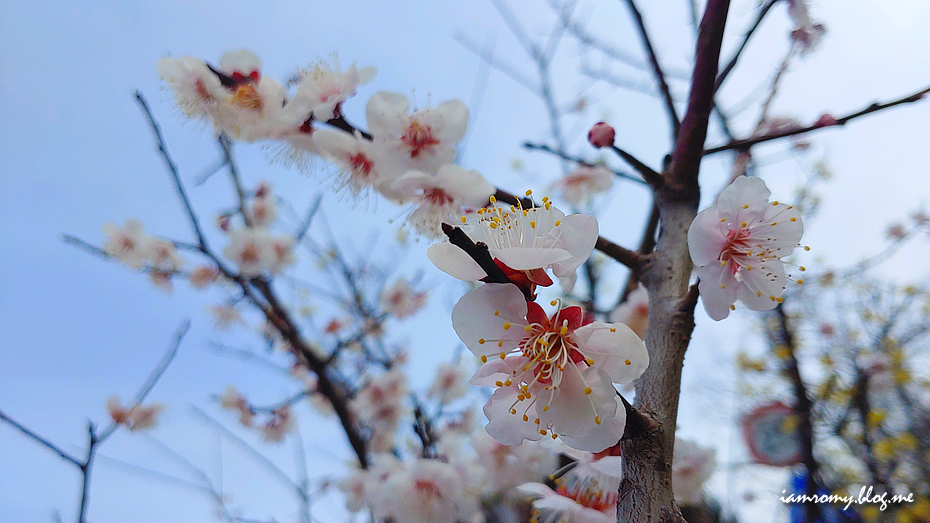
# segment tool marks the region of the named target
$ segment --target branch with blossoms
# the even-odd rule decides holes
[[[184,275],[197,284],[231,283],[235,292],[218,315],[224,322],[235,321],[235,306],[242,302],[262,312],[269,337],[285,349],[294,368],[307,373],[302,389],[276,404],[256,405],[231,388],[219,401],[250,427],[254,416],[268,416],[261,433],[270,441],[280,440],[296,422],[290,407],[305,398],[326,400],[353,450],[359,468],[340,485],[351,511],[367,509],[375,520],[452,522],[473,519],[487,500],[498,499],[512,513],[520,513],[513,489],[535,498],[537,515],[596,521],[681,521],[680,507],[696,503],[693,488],[684,496],[672,486],[681,470],[701,470],[714,461],[676,438],[682,366],[691,338],[698,298],[711,319],[722,320],[739,304],[763,312],[777,307],[790,280],[783,259],[799,246],[802,230],[799,209],[774,200],[762,179],[735,176],[710,207],[701,211],[698,178],[717,90],[730,69],[718,72],[729,1],[710,0],[700,21],[686,110],[680,119],[641,13],[633,1],[628,2],[672,124],[673,144],[661,171],[615,144],[615,130],[603,122],[592,127],[587,140],[595,147],[608,147],[650,187],[653,206],[637,251],[606,241],[594,215],[563,212],[548,198],[508,194],[477,172],[456,164],[456,147],[466,136],[469,110],[461,101],[451,100],[417,111],[405,95],[378,91],[365,103],[365,129],[348,121],[343,110],[359,86],[371,80],[374,70],[320,65],[302,72],[285,86],[264,75],[258,57],[245,50],[225,54],[216,66],[191,57],[161,59],[157,67],[187,116],[209,122],[216,129],[234,200],[217,224],[228,242],[222,252],[213,250],[148,105],[137,93],[197,242],[163,241],[146,235],[139,225],[111,229],[103,253],[138,268],[155,267],[165,280]],[[462,367],[443,367],[429,393],[411,392],[398,360],[383,344],[384,313],[370,303],[362,273],[344,257],[331,230],[328,244],[318,244],[307,231],[311,223],[325,220],[315,203],[295,234],[272,233],[278,202],[267,183],[251,192],[233,160],[232,143],[263,140],[278,145],[277,161],[306,171],[317,160],[335,166],[337,191],[356,199],[379,195],[405,208],[405,227],[439,241],[428,248],[427,257],[441,271],[473,286],[452,308],[451,327],[479,363],[469,383],[493,389],[484,406],[487,434],[471,435],[472,411],[452,412],[446,407],[469,392]],[[306,334],[320,328],[297,313],[279,287],[287,268],[295,264],[300,245],[323,264],[322,276],[345,287],[324,295],[345,308],[359,325],[345,338],[331,321],[316,340]],[[538,94],[549,117],[550,153],[580,163],[580,156],[570,154],[549,68],[567,25],[559,23],[542,45],[532,41],[503,1],[493,3],[538,71]],[[621,305],[605,322],[595,319],[599,271],[590,258],[595,250],[631,269]],[[605,191],[617,174],[588,164],[571,173],[562,161],[564,176],[556,185],[572,207],[592,209],[590,195]],[[542,442],[557,440],[575,464],[556,490],[533,480],[552,472]],[[795,2],[788,2],[795,27],[791,54],[809,51],[822,31]],[[580,268],[588,282],[589,303],[584,308],[566,301]],[[486,458],[500,455],[548,465],[514,472]],[[177,249],[205,258],[207,265],[182,273]],[[405,446],[395,439],[406,418],[419,443]],[[737,57],[771,5],[766,5],[736,52]],[[632,403],[618,393],[616,385],[636,388]],[[557,281],[566,292],[543,297]],[[398,293],[417,303],[418,295],[409,288]],[[571,19],[571,5],[562,8],[561,19]],[[484,472],[494,486],[474,480]],[[691,458],[704,466],[675,465]],[[607,489],[583,490],[593,481]]]
[[[102,431],[91,421],[87,421],[88,443],[84,456],[80,457],[65,451],[60,447],[26,427],[7,414],[0,411],[0,420],[2,420],[25,436],[51,451],[67,462],[75,466],[81,472],[81,487],[76,519],[78,523],[86,523],[90,498],[91,476],[100,447],[121,427],[125,427],[130,432],[150,429],[156,424],[158,415],[163,408],[160,404],[142,405],[174,359],[180,346],[190,327],[190,321],[186,321],[176,332],[168,349],[131,401],[124,406],[115,395],[106,402],[111,421]]]

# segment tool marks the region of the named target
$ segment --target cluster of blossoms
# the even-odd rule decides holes
[[[360,421],[371,432],[368,439],[370,449],[374,452],[389,452],[395,446],[395,436],[399,424],[407,409],[408,390],[406,376],[401,369],[394,369],[372,379],[361,389],[351,404],[351,408]]]
[[[152,281],[159,287],[167,290],[171,290],[171,277],[182,269],[184,261],[178,254],[176,247],[172,242],[151,236],[146,233],[142,224],[134,220],[128,220],[122,228],[112,224],[106,224],[103,228],[107,236],[104,248],[105,253],[134,269],[146,269]]]
[[[462,140],[467,129],[468,111],[462,102],[454,100],[410,113],[410,101],[403,94],[380,92],[372,96],[365,108],[369,133],[349,128],[342,115],[342,103],[373,77],[374,70],[351,67],[347,72],[321,64],[300,74],[293,96],[279,83],[263,75],[259,58],[245,49],[224,54],[217,68],[191,57],[161,59],[158,72],[173,88],[178,102],[187,117],[209,120],[217,130],[241,141],[274,140],[281,144],[283,161],[302,167],[309,167],[313,156],[322,157],[338,166],[337,185],[359,197],[373,189],[394,202],[413,206],[407,221],[422,234],[441,236],[439,224],[465,207],[480,207],[496,189],[479,174],[453,165],[456,144]],[[319,123],[329,123],[331,128],[320,128]]]
[[[265,421],[256,426],[255,419],[257,415],[256,410],[251,406],[246,397],[239,392],[234,386],[228,386],[224,393],[219,399],[221,407],[237,413],[239,423],[246,427],[256,427],[260,433],[264,441],[275,443],[281,443],[287,434],[292,431],[295,425],[295,420],[289,405],[284,405],[271,410]]]
[[[700,293],[704,307],[710,317],[717,321],[727,317],[737,299],[749,309],[760,311],[771,310],[779,304],[788,279],[782,258],[789,255],[798,246],[803,230],[799,211],[793,206],[769,201],[770,192],[761,179],[740,176],[721,192],[715,205],[702,211],[697,215],[688,231],[688,244],[692,260],[697,267]]]
[[[228,217],[221,217],[220,227],[229,234],[229,242],[223,252],[224,256],[236,264],[241,275],[248,278],[256,277],[267,273],[274,274],[295,263],[294,242],[292,236],[272,233],[269,229],[277,217],[277,204],[268,184],[262,182],[256,190],[249,207],[243,212],[248,218],[244,227],[232,230]]]
[[[551,301],[556,310],[549,315],[535,302],[526,300],[527,291],[532,297],[537,286],[548,286],[554,282],[546,271],[572,282],[577,268],[591,255],[597,236],[597,221],[590,215],[564,215],[545,198],[541,207],[493,206],[462,217],[462,229],[475,241],[485,244],[495,262],[514,284],[489,283],[479,286],[461,298],[452,311],[453,327],[468,349],[483,362],[471,379],[471,384],[497,387],[483,410],[489,421],[486,431],[503,444],[514,445],[547,437],[558,438],[575,448],[597,452],[618,443],[625,426],[625,411],[612,383],[627,384],[640,376],[648,364],[648,354],[642,340],[625,325],[591,321],[578,306],[562,307],[559,300]],[[437,267],[456,278],[476,282],[487,277],[483,268],[458,246],[445,242],[431,246],[427,254]]]
[[[519,491],[536,499],[532,503],[535,521],[542,523],[558,523],[564,521],[570,521],[578,523],[611,523],[617,521],[616,510],[619,487],[621,480],[621,456],[601,456],[584,453],[577,456],[569,471],[555,480],[556,486],[555,491],[543,483],[527,483],[518,487]]]
[[[598,195],[607,192],[613,185],[615,174],[605,167],[596,165],[581,165],[576,169],[570,172],[554,183],[552,188],[559,193],[564,200],[575,207],[590,205],[593,198]]]
[[[110,417],[115,424],[125,426],[131,431],[142,430],[151,428],[155,426],[157,422],[157,417],[164,407],[159,404],[147,405],[149,406],[136,405],[132,407],[127,407],[122,404],[117,396],[112,396],[107,403],[107,409]]]

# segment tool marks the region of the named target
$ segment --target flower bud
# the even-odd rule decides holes
[[[596,148],[600,148],[613,145],[615,137],[615,132],[614,128],[604,122],[599,122],[592,127],[588,135],[588,141]]]

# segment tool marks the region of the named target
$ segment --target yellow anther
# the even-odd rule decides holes
[[[544,436],[547,435],[547,430],[543,429],[539,430],[540,434]]]
[[[568,329],[567,326],[563,326],[562,328],[561,326],[560,333],[561,335],[565,335],[568,333]]]
[[[725,289],[726,287],[726,285],[725,284],[721,284],[721,289]]]
[[[550,210],[551,206],[551,202],[545,202],[544,207],[546,210]]]
[[[793,209],[793,205],[789,206],[787,208],[788,210]]]
[[[761,297],[762,295],[761,291],[757,291],[757,297]]]
[[[561,222],[561,220],[557,220],[554,222],[554,226],[559,226]]]
[[[748,209],[749,205],[748,207],[748,204],[743,204],[745,205],[741,208],[746,209]]]
[[[511,409],[511,414],[515,415],[517,413],[516,410],[517,409]]]
[[[467,218],[464,216],[462,216],[461,219],[461,223],[465,224],[467,222]]]
[[[731,304],[730,306],[730,310],[735,310],[735,305]]]
[[[805,246],[803,247],[805,251],[810,251],[810,247],[809,246]]]
[[[506,354],[503,352],[500,353],[500,358],[501,360],[505,359]]]
[[[795,217],[791,217],[790,220],[792,222],[796,222],[797,220],[797,218]]]
[[[585,361],[587,365],[591,366],[592,365],[595,363],[593,359],[589,358],[588,357]]]
[[[530,332],[532,329],[530,325],[526,325],[525,327],[525,331],[528,332]]]
[[[598,426],[601,422],[599,416],[595,416],[595,422]]]
[[[799,268],[802,272],[806,271],[806,268],[804,266],[800,266]]]
[[[610,330],[609,328],[610,332],[614,333],[616,332],[616,328],[610,328]]]
[[[720,223],[724,223],[726,220],[726,218],[721,218],[720,221]]]
[[[532,194],[532,190],[527,190],[525,193],[526,196],[530,196]]]
[[[503,342],[502,340],[497,342],[498,347],[502,347],[503,346]]]
[[[773,226],[777,225],[777,222],[773,222],[769,225]]]
[[[518,401],[522,401],[526,399],[524,395],[523,394],[519,394],[517,397]]]
[[[784,302],[784,298],[782,297],[778,297],[776,301],[779,303],[783,303]]]
[[[745,228],[746,226],[747,228],[747,222],[743,221],[745,222],[742,222],[741,227]]]
[[[627,359],[625,359],[625,364],[629,366],[632,363],[631,360]]]
[[[536,222],[534,221],[530,221],[530,224],[531,228],[535,229],[536,227]]]
[[[584,390],[584,392],[587,396],[588,395],[592,393],[592,389],[590,387],[586,387]]]
[[[497,200],[495,196],[493,195],[492,194],[489,198],[490,203],[494,204]]]
[[[508,322],[503,324],[503,328],[504,330],[508,330],[510,329],[512,325]]]
[[[803,284],[803,279],[798,279],[797,282],[799,284]]]
[[[538,418],[535,419],[535,424],[539,425],[540,423],[540,419]]]
[[[490,228],[495,229],[499,226],[498,225],[496,222],[491,222],[488,224]]]
[[[528,421],[528,417],[525,413],[523,416],[523,421],[526,422]]]
[[[547,197],[543,197],[541,201],[544,203],[548,202],[549,200],[549,198]]]
[[[485,355],[481,355],[480,358],[482,362],[482,363],[486,363],[488,360],[487,356]]]
[[[484,338],[480,338],[478,341],[479,344],[483,344],[487,342],[486,341]]]
[[[752,266],[748,265],[746,267],[747,272],[752,270]]]
[[[553,432],[551,435],[552,439],[555,440],[557,439],[557,434]]]
[[[501,381],[496,381],[495,384],[497,387],[501,387],[503,386],[503,382]]]
[[[549,407],[549,405],[547,405],[543,407],[543,411],[545,412],[548,411]]]
[[[495,316],[497,316],[501,313],[500,312],[499,310],[495,310],[494,313]]]
[[[550,303],[550,305],[554,306],[559,302],[556,300],[552,300]]]
[[[777,201],[773,201],[772,204],[773,206],[777,206],[779,202],[776,200]]]

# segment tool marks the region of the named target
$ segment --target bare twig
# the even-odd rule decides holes
[[[672,134],[673,138],[678,136],[679,130],[681,123],[679,119],[665,74],[659,61],[652,43],[643,18],[634,0],[626,0],[640,35],[642,42],[651,64],[656,81],[663,96],[673,132]]]
[[[714,91],[718,90],[735,67],[742,53],[747,46],[751,38],[762,22],[766,15],[778,0],[767,0],[765,4],[760,8],[756,18],[744,35],[740,45],[732,57],[724,68],[717,76],[714,87]]]
[[[55,453],[61,458],[80,468],[82,464],[79,460],[64,451],[52,443],[47,439],[37,434],[21,424],[0,410],[0,418],[19,431],[23,434]]]
[[[587,167],[593,167],[597,165],[582,158],[568,154],[568,153],[554,149],[548,145],[529,142],[524,142],[522,147],[526,149],[546,152],[557,156],[563,159],[571,161]],[[627,173],[605,167],[620,178],[641,184],[645,184],[645,181],[637,177]]]
[[[164,160],[165,164],[175,183],[175,187],[189,217],[200,247],[206,248],[207,244],[206,238],[201,228],[190,200],[182,184],[177,166],[171,157],[168,151],[160,128],[153,115],[147,102],[141,92],[137,90],[135,93],[135,97],[138,103],[143,110],[148,121],[157,143],[158,150]]]
[[[924,98],[930,91],[930,86],[914,93],[892,101],[881,103],[875,102],[865,108],[834,119],[836,121],[828,123],[819,122],[809,126],[786,130],[770,134],[732,141],[728,143],[706,149],[703,153],[705,156],[731,150],[745,150],[755,145],[783,138],[802,134],[821,129],[838,126],[843,126],[849,122],[864,116],[900,105],[918,102]]]

